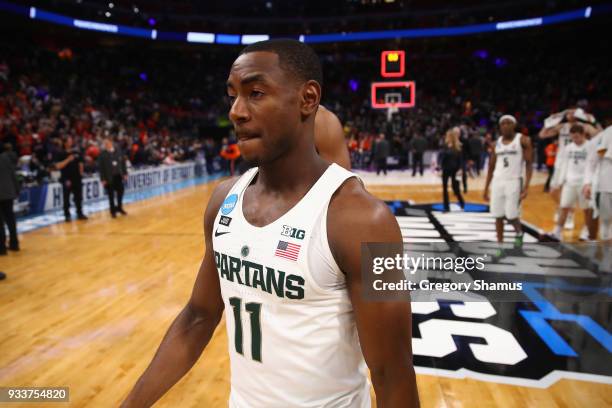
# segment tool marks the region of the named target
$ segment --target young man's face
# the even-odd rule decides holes
[[[238,56],[232,66],[227,82],[227,90],[231,105],[229,116],[234,126],[241,154],[246,160],[255,164],[270,162],[281,156],[296,142],[292,136],[298,132],[303,122],[300,107],[300,86],[296,80],[282,70],[279,64],[279,57],[275,52],[257,51]]]
[[[503,136],[507,137],[514,136],[515,132],[515,124],[512,120],[508,119],[505,119],[501,121],[500,126],[500,130]]]
[[[575,144],[580,145],[585,142],[586,136],[584,133],[578,132],[572,132],[571,135],[572,140]]]

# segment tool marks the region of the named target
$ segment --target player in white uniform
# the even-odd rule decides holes
[[[597,152],[600,158],[598,175],[597,190],[595,193],[595,199],[600,221],[600,237],[602,241],[612,241],[612,125],[603,131],[597,148]]]
[[[530,138],[515,132],[516,126],[516,119],[511,115],[505,115],[500,118],[499,123],[501,134],[497,141],[490,160],[484,193],[485,200],[489,201],[489,186],[491,186],[490,205],[490,212],[496,219],[497,242],[503,243],[504,218],[513,225],[516,232],[515,246],[522,246],[523,232],[519,217],[520,213],[520,202],[526,198],[532,174],[532,150]],[[523,181],[523,171],[525,167],[525,178]]]
[[[590,211],[586,212],[588,217],[585,221],[585,225],[587,230],[585,234],[584,227],[580,235],[580,240],[587,241],[593,241],[597,239],[599,222],[598,217],[599,217],[595,199],[598,190],[600,165],[601,159],[597,153],[597,149],[600,143],[603,132],[600,132],[590,138],[586,144],[587,152],[587,159],[584,176],[582,194],[588,202]]]
[[[395,218],[384,203],[368,194],[354,174],[321,158],[316,152],[314,138],[315,117],[321,96],[321,65],[311,47],[294,40],[271,40],[249,45],[233,63],[227,83],[227,90],[231,101],[230,118],[234,126],[242,156],[259,167],[248,170],[239,180],[228,180],[215,188],[204,217],[206,251],[190,300],[169,329],[153,360],[125,401],[124,406],[150,406],[186,373],[195,362],[210,339],[225,309],[231,372],[230,408],[284,408],[291,407],[370,408],[370,390],[365,362],[369,368],[377,400],[384,407],[418,407],[418,396],[412,363],[410,302],[365,302],[362,296],[361,242],[387,242],[402,245],[401,232]]]
[[[553,188],[561,188],[560,211],[558,222],[551,234],[556,239],[561,240],[561,233],[569,212],[577,204],[585,213],[585,220],[590,218],[588,201],[582,193],[586,168],[588,152],[586,142],[586,134],[583,126],[575,123],[570,130],[571,137],[573,141],[564,150],[562,155],[558,156],[558,176]]]
[[[540,139],[544,139],[554,137],[558,137],[558,144],[557,157],[562,156],[566,147],[572,142],[570,132],[572,126],[579,123],[577,115],[584,121],[591,121],[594,125],[587,123],[582,123],[588,136],[591,137],[598,133],[601,129],[595,122],[595,118],[580,108],[576,109],[569,109],[562,113],[552,115],[551,118],[557,115],[557,120],[563,121],[553,126],[543,126],[539,134]],[[556,159],[551,184],[552,185],[560,185],[559,180],[560,174],[559,169],[560,161]],[[567,229],[573,229],[574,225],[573,212],[570,211],[565,227]],[[559,203],[559,199],[558,190],[552,189],[551,193],[554,199]],[[555,213],[555,222],[558,222],[559,211]]]

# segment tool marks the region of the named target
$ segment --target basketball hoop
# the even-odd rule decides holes
[[[399,112],[399,108],[397,107],[396,103],[391,103],[390,107],[387,108],[387,121],[391,121],[392,115]]]

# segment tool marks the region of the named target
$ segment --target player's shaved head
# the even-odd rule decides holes
[[[273,39],[252,44],[246,47],[241,51],[240,55],[255,52],[272,52],[278,55],[279,65],[284,71],[301,83],[313,80],[322,85],[323,81],[322,67],[319,59],[317,55],[311,47],[301,42],[291,39]]]

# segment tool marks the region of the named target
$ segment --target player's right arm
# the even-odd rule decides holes
[[[489,201],[489,187],[492,180],[493,174],[495,167],[496,161],[496,157],[495,148],[493,148],[490,156],[488,169],[483,196],[486,201]]]
[[[190,299],[171,325],[161,343],[153,359],[123,403],[121,407],[148,407],[152,405],[183,377],[196,362],[212,336],[221,318],[224,308],[212,245],[212,233],[216,216],[225,197],[235,182],[234,178],[218,186],[213,193],[205,212],[204,221],[205,245],[206,243],[205,255],[200,267]]]
[[[541,139],[545,139],[554,137],[559,135],[560,130],[563,125],[564,124],[557,124],[557,125],[547,128],[543,127],[539,133],[539,138]]]

